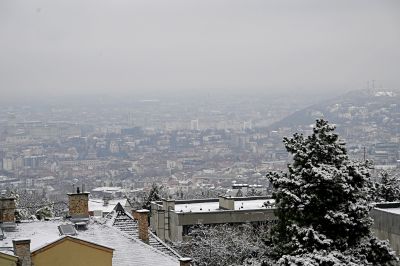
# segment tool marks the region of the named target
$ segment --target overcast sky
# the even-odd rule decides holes
[[[5,99],[18,96],[105,93],[123,94],[127,92],[160,91],[173,93],[192,90],[244,91],[332,90],[343,91],[365,87],[366,81],[376,79],[377,83],[387,87],[400,88],[400,0],[357,1],[293,0],[241,0],[181,0],[92,0],[0,0],[0,97]]]

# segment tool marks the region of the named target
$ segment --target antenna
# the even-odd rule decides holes
[[[363,150],[363,159],[365,163],[366,160],[366,148],[364,145]]]

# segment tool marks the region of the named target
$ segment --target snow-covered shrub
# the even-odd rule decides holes
[[[47,219],[45,218],[50,218],[54,217],[54,214],[52,210],[52,206],[44,206],[36,211],[35,215],[38,220]]]
[[[195,266],[205,266],[210,265],[217,266],[240,265],[260,265],[265,251],[265,245],[259,232],[265,232],[265,230],[249,224],[237,225],[220,224],[222,225],[210,226],[200,225],[193,228],[190,234],[190,240],[176,244],[176,247],[182,255],[193,258]]]
[[[375,183],[375,200],[379,202],[384,201],[384,202],[388,202],[399,201],[400,199],[400,181],[399,177],[395,175],[391,175],[386,171],[382,171],[380,174],[380,178],[378,182]]]

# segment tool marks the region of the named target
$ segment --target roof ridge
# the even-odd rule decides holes
[[[113,213],[114,211],[114,213],[110,219],[111,220],[110,224],[106,224],[108,225],[112,224],[111,227],[112,227],[118,231],[126,235],[130,238],[139,241],[140,243],[144,243],[138,239],[139,238],[133,236],[119,228],[116,224],[117,219],[122,216],[127,216],[129,219],[128,225],[130,221],[134,229],[138,229],[138,224],[132,216],[127,212],[126,212],[124,208],[120,209],[114,208]],[[153,238],[155,240],[166,249],[174,255],[172,256],[164,251],[159,249],[158,247],[151,244],[146,244],[146,245],[151,247],[160,252],[170,257],[175,258],[173,257],[178,258],[178,259],[182,257],[179,253],[166,243],[159,238],[150,230],[148,230],[149,234],[149,237]]]
[[[152,246],[145,243],[137,238],[134,237],[120,230],[112,225],[106,224],[101,224],[115,231],[125,237],[137,243],[143,247],[149,248],[150,249],[160,254],[170,258],[174,260],[176,260],[176,258],[165,253]]]
[[[62,236],[55,240],[42,245],[36,248],[31,251],[31,254],[36,254],[46,250],[54,245],[55,245],[64,241],[69,240],[76,242],[80,242],[80,243],[85,245],[89,244],[93,246],[101,247],[102,249],[113,250],[115,250],[113,248],[90,241],[81,238],[70,236]]]
[[[166,248],[171,252],[178,258],[182,258],[182,257],[178,252],[165,242],[162,240],[157,236],[150,230],[149,229],[150,236],[154,238],[155,240]]]

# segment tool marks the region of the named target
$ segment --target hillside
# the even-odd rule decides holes
[[[376,89],[370,90],[361,90],[353,91],[327,101],[314,105],[308,107],[298,111],[271,125],[269,129],[273,130],[281,128],[303,128],[314,123],[317,118],[324,118],[333,123],[343,128],[362,126],[373,127],[377,127],[386,132],[394,133],[398,133],[400,124],[400,90]]]

